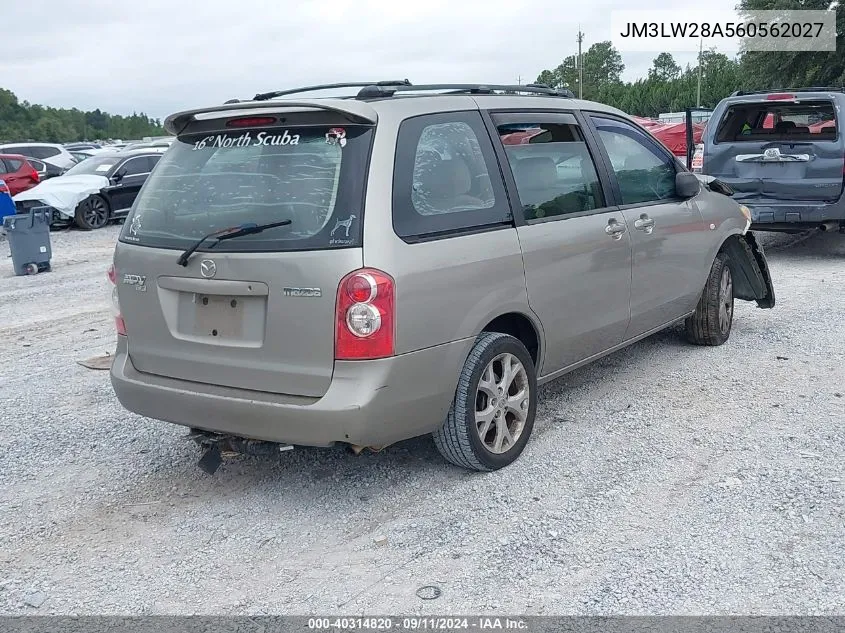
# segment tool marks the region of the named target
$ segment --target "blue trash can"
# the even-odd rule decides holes
[[[3,227],[9,244],[15,275],[29,275],[51,270],[51,259],[50,226],[52,214],[50,207],[39,207],[31,209],[28,213],[3,217]]]
[[[3,218],[10,215],[14,215],[16,212],[16,207],[6,182],[0,179],[0,226],[2,226]]]

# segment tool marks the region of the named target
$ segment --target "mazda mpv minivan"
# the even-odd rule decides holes
[[[730,337],[735,298],[772,308],[775,298],[764,254],[749,231],[750,213],[730,198],[718,181],[688,172],[661,144],[619,110],[540,86],[412,85],[406,82],[330,85],[361,88],[355,97],[303,98],[312,88],[258,95],[253,99],[183,112],[168,117],[165,128],[177,138],[145,184],[122,230],[111,269],[118,345],[110,376],[118,398],[126,408],[141,415],[190,427],[210,457],[229,448],[351,445],[357,452],[429,433],[445,459],[468,469],[493,470],[508,465],[523,451],[534,425],[539,385],[683,320],[691,343],[718,346]]]

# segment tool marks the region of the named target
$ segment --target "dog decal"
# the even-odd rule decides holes
[[[358,216],[350,215],[347,219],[343,220],[337,220],[335,226],[330,233],[330,237],[333,236],[338,229],[343,228],[345,229],[345,237],[348,239],[353,220]]]

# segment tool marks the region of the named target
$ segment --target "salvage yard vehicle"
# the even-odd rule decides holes
[[[845,106],[845,88],[803,88],[761,92],[737,92],[718,103],[703,137],[702,172],[716,177],[734,190],[734,199],[748,207],[752,214],[752,229],[792,232],[814,229],[845,231],[845,138],[842,134],[840,117]]]
[[[188,427],[206,450],[200,464],[211,473],[219,465],[221,448],[252,452],[340,444],[376,448],[429,433],[446,460],[469,469],[489,472],[512,463],[525,448],[534,424],[539,385],[681,321],[692,344],[716,346],[728,341],[736,298],[772,308],[776,301],[766,259],[749,228],[750,213],[727,196],[718,182],[686,171],[667,149],[618,109],[573,98],[544,86],[414,85],[406,81],[324,86],[318,89],[361,88],[353,98],[306,98],[315,87],[256,95],[252,100],[181,112],[166,119],[166,129],[177,137],[142,190],[120,234],[110,269],[118,344],[110,374],[115,393],[126,410]]]
[[[12,143],[0,145],[0,153],[7,154],[16,154],[39,159],[44,161],[62,170],[70,169],[76,162],[72,155],[62,145],[49,143],[37,143],[27,142],[25,143]]]
[[[98,153],[79,163],[60,177],[51,179],[16,196],[15,203],[21,213],[26,213],[30,208],[45,206],[52,207],[53,226],[74,224],[80,228],[88,230],[102,228],[112,221],[121,219],[127,216],[136,197],[165,149],[152,148],[143,150]]]
[[[29,162],[27,158],[21,155],[9,154],[0,154],[0,176],[5,182],[12,196],[32,188],[39,184],[41,179],[35,167]]]

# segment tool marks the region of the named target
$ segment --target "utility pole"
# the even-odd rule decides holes
[[[522,86],[521,79],[521,75],[519,75],[518,78],[518,85]]]
[[[698,71],[697,94],[697,108],[701,109],[701,95],[702,73],[702,66],[703,44],[703,37],[700,41],[700,48],[698,60]]]
[[[577,37],[578,49],[577,65],[578,75],[578,79],[579,99],[583,99],[583,63],[582,52],[583,32],[581,32],[579,24],[579,29]]]

